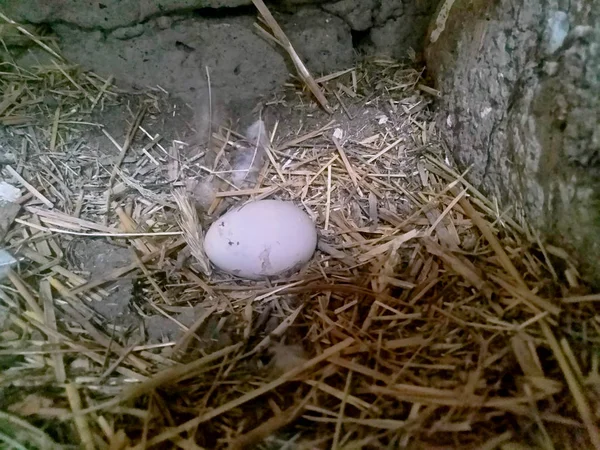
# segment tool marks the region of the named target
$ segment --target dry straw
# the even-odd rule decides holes
[[[111,135],[119,154],[103,164],[85,139],[101,128],[92,112],[123,101],[108,81],[64,63],[51,42],[4,19],[12,32],[25,33],[55,58],[53,64],[24,69],[15,62],[2,66],[0,122],[7,126],[2,176],[22,189],[21,212],[5,239],[4,246],[21,260],[0,286],[0,361],[3,369],[0,379],[0,441],[14,448],[53,448],[78,441],[88,449],[197,448],[453,448],[502,449],[599,448],[600,325],[595,305],[600,298],[579,279],[571,258],[561,249],[543,245],[525,223],[518,223],[468,183],[445,159],[427,104],[436,91],[422,88],[421,72],[381,59],[317,80],[334,114],[330,117],[292,88],[269,106],[288,113],[286,124],[271,121],[271,156],[254,188],[237,190],[223,183],[215,201],[225,205],[266,197],[294,201],[315,219],[321,231],[319,250],[307,268],[289,278],[250,283],[210,271],[202,255],[200,219],[184,193],[171,190],[173,173],[182,179],[201,172],[202,157],[180,153],[174,166],[174,143],[164,143],[143,112],[161,115],[157,93],[137,98],[138,113],[124,116],[131,126],[122,143]],[[142,323],[147,316],[162,315],[183,329],[178,340],[151,342],[143,328],[119,328],[93,311],[94,305],[107,299],[115,283],[133,278],[143,286],[129,313]],[[66,258],[75,239],[93,239],[90,233],[131,249],[136,256],[129,264],[91,278]],[[235,151],[238,136],[231,130],[216,130],[214,137],[226,155]],[[183,306],[203,305],[203,310],[187,328],[176,316]],[[182,264],[176,258],[186,244],[207,271]]]

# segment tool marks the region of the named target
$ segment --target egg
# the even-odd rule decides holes
[[[316,249],[317,241],[317,234],[315,225],[307,214],[290,202],[275,200],[262,200],[253,202],[231,209],[212,224],[205,235],[204,250],[209,260],[220,270],[242,278],[257,280],[289,273],[298,270],[310,260]]]

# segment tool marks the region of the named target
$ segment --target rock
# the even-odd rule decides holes
[[[313,5],[325,3],[330,0],[281,0],[281,4],[282,3],[284,7],[293,8],[293,7],[297,8],[298,6],[305,5]]]
[[[384,25],[373,27],[370,32],[370,38],[373,49],[370,53],[385,55],[399,59],[406,59],[412,51],[419,53],[423,51],[423,42],[429,21],[429,15],[417,15],[415,14],[387,20]],[[410,27],[405,26],[407,21],[411,23]]]
[[[126,40],[134,38],[142,35],[145,31],[145,27],[141,24],[137,24],[132,26],[119,28],[115,30],[111,33],[111,36],[117,39]],[[164,28],[159,25],[160,29]]]
[[[277,18],[282,28],[307,67],[315,75],[326,74],[351,67],[354,63],[354,53],[352,43],[352,37],[349,26],[340,18],[317,9],[301,9],[298,13],[288,16],[282,16]]]
[[[570,249],[580,256],[583,273],[588,279],[600,285],[600,180],[600,35],[600,10],[585,0],[574,0],[560,9],[554,2],[506,0],[494,3],[479,1],[455,0],[445,21],[441,6],[431,26],[426,54],[428,68],[443,96],[438,105],[438,124],[460,166],[472,168],[468,175],[469,180],[489,195],[495,196],[504,208],[512,208],[510,215],[524,215],[529,223],[539,229],[548,240]]]
[[[343,18],[353,31],[365,33],[356,35],[358,48],[368,54],[386,55],[395,58],[406,58],[411,51],[419,52],[423,51],[423,41],[431,15],[438,4],[438,0],[422,0],[417,2],[410,0],[342,0],[322,5],[324,9]]]
[[[204,99],[207,94],[207,82],[206,71],[208,67],[213,97],[223,96],[238,102],[249,101],[270,93],[283,84],[288,76],[288,70],[282,56],[253,31],[254,18],[241,16],[226,19],[176,18],[167,28],[164,20],[152,20],[127,29],[118,29],[111,33],[96,31],[87,31],[71,25],[57,24],[53,28],[60,37],[62,50],[67,58],[103,76],[114,74],[119,83],[129,88],[140,89],[159,85],[175,96],[192,103],[197,99]]]
[[[179,11],[200,10],[204,8],[231,8],[251,4],[251,0],[3,0],[3,13],[14,20],[35,23],[65,23],[89,30],[94,29],[111,30],[122,27],[126,27],[142,23],[154,16],[171,14]]]
[[[104,76],[114,75],[118,86],[127,89],[140,89],[159,86],[189,104],[203,116],[208,96],[206,68],[210,69],[211,99],[223,103],[231,115],[243,116],[249,114],[259,97],[270,94],[284,84],[293,68],[286,52],[257,34],[254,28],[257,11],[249,0],[4,0],[2,11],[16,21],[50,25],[60,39],[60,48],[70,61]],[[282,0],[268,4],[309,70],[316,75],[327,74],[353,66],[356,48],[368,53],[405,58],[411,49],[419,52],[429,15],[438,0],[342,0],[335,2],[324,0]]]
[[[352,30],[361,31],[367,30],[373,26],[373,16],[376,4],[376,0],[342,0],[340,1],[323,5],[323,9],[329,12],[337,15],[345,20],[351,28]]]

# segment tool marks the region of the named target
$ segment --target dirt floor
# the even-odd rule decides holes
[[[430,105],[437,92],[425,85],[421,70],[382,60],[371,61],[318,81],[335,112],[324,113],[297,81],[244,116],[224,110],[208,135],[203,131],[205,116],[158,90],[135,95],[119,93],[105,80],[62,62],[26,70],[14,66],[3,73],[0,141],[3,151],[3,179],[21,189],[20,210],[4,240],[5,248],[19,260],[1,283],[0,384],[0,439],[27,448],[99,448],[374,448],[548,448],[567,441],[585,448],[597,438],[599,323],[591,303],[599,298],[580,282],[572,259],[561,249],[542,245],[526,224],[517,223],[462,179],[446,156],[435,129]],[[291,276],[257,282],[238,279],[213,269],[207,276],[199,259],[185,251],[190,238],[181,227],[182,208],[172,194],[181,187],[197,205],[198,227],[204,230],[229,207],[252,199],[273,198],[294,201],[313,219],[319,230],[319,248],[310,263]],[[271,141],[251,187],[232,187],[230,168],[245,145],[245,126],[262,117]]]

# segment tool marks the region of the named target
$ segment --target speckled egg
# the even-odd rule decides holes
[[[300,268],[309,261],[315,251],[317,242],[317,234],[315,225],[307,214],[290,202],[274,200],[261,200],[233,208],[212,224],[205,236],[204,249],[207,256],[214,265],[223,271],[242,278],[257,280],[289,273]]]

